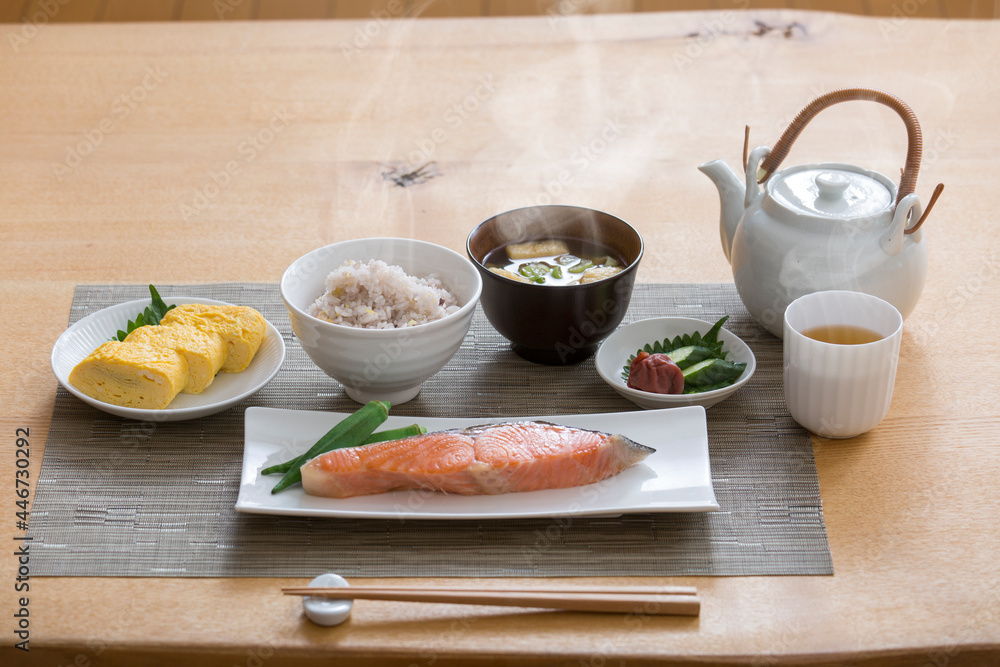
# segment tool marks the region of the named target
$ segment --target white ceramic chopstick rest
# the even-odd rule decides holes
[[[324,626],[336,626],[346,621],[350,616],[353,604],[353,600],[341,600],[310,596],[305,596],[302,601],[306,617],[314,623]],[[349,583],[342,577],[333,573],[326,573],[315,578],[307,585],[311,587],[348,587]]]

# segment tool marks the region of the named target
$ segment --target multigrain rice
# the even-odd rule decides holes
[[[326,293],[319,297],[308,309],[309,314],[329,322],[362,328],[400,328],[419,325],[444,317],[460,309],[457,300],[436,277],[419,278],[407,275],[401,267],[389,264],[381,260],[371,260],[366,263],[348,260],[328,275],[325,285]]]

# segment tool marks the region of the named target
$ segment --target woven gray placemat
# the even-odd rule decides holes
[[[456,521],[345,520],[250,515],[234,512],[242,460],[244,409],[251,406],[352,411],[358,407],[335,382],[316,368],[295,341],[275,285],[269,284],[162,285],[160,294],[212,298],[255,307],[282,332],[288,351],[282,370],[261,392],[221,414],[191,421],[154,424],[125,420],[89,407],[60,387],[33,503],[30,525],[33,576],[312,576],[329,570],[350,576],[630,576],[833,574],[810,438],[787,414],[781,392],[781,343],[753,322],[731,285],[637,285],[625,322],[663,315],[692,316],[711,321],[729,313],[728,327],[753,349],[759,366],[747,387],[707,412],[713,485],[722,510],[705,514],[641,514],[610,518]],[[637,409],[600,381],[592,360],[566,368],[540,367],[517,357],[479,311],[459,353],[408,403],[393,407],[393,414],[444,417],[612,412]],[[145,286],[78,286],[70,322],[109,305],[149,296]]]

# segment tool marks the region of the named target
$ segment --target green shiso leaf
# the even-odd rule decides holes
[[[110,340],[124,341],[127,336],[134,330],[147,325],[158,325],[167,312],[175,307],[173,304],[168,306],[162,299],[154,286],[150,283],[149,288],[151,296],[151,305],[146,307],[143,312],[138,314],[134,320],[129,320],[125,330],[118,330],[117,335]]]

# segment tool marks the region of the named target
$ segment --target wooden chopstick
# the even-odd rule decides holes
[[[490,587],[436,586],[432,588],[408,586],[380,585],[371,585],[367,586],[351,586],[351,590],[368,591],[422,592],[430,590],[452,592],[486,592],[509,593],[601,594],[627,594],[653,596],[697,595],[697,588],[690,586],[593,586],[533,587]],[[283,588],[283,592],[294,590],[313,591],[317,589],[297,586]],[[340,591],[343,587],[329,587]]]
[[[637,587],[626,587],[626,592],[608,587],[523,590],[479,589],[464,588],[436,589],[377,587],[350,587],[287,587],[282,589],[285,595],[313,596],[334,599],[356,599],[505,606],[543,608],[575,611],[697,616],[700,612],[700,599],[685,586],[683,593],[665,594],[662,589]],[[635,588],[642,589],[647,592],[635,593]]]

